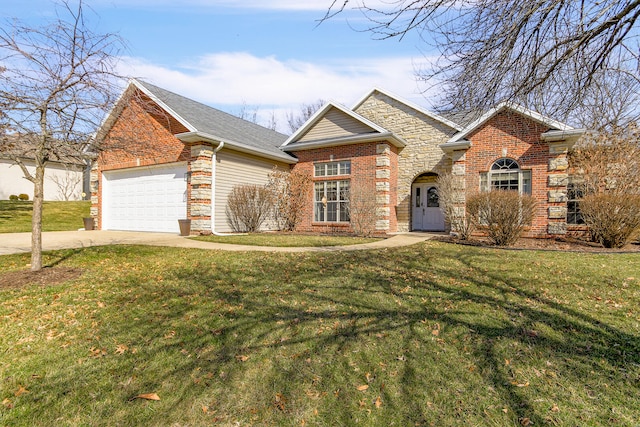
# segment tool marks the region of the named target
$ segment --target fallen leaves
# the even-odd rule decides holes
[[[286,409],[286,404],[287,400],[284,395],[280,393],[276,393],[273,404],[275,408],[279,410],[284,412]]]
[[[107,353],[106,349],[102,348],[91,347],[90,350],[91,357],[95,358],[99,358],[103,357],[107,355]]]
[[[242,362],[246,362],[250,357],[246,355],[236,355],[235,357],[238,361]]]
[[[147,393],[145,394],[140,394],[134,397],[133,399],[139,399],[146,400],[159,401],[161,400],[157,393]]]
[[[24,394],[30,393],[29,392],[24,386],[20,385],[18,389],[14,394],[15,397],[18,397]]]
[[[374,402],[375,407],[378,409],[382,406],[383,403],[380,396],[378,396]]]
[[[357,386],[357,390],[360,391],[366,391],[369,387],[369,385],[359,385],[361,386]]]

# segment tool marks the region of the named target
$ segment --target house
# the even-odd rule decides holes
[[[443,231],[449,229],[439,206],[437,178],[446,172],[458,176],[464,184],[464,194],[495,188],[514,190],[534,196],[538,202],[536,215],[528,234],[537,238],[567,233],[579,225],[567,224],[569,205],[567,151],[584,132],[514,104],[504,103],[479,116],[457,115],[440,116],[379,88],[372,89],[351,108],[332,102],[327,103],[290,137],[271,131],[147,83],[133,81],[97,134],[104,147],[92,171],[92,211],[102,229],[144,230],[177,232],[177,218],[192,218],[192,232],[227,232],[226,201],[232,187],[238,184],[264,184],[273,167],[298,170],[313,177],[313,187],[298,231],[319,232],[351,232],[350,205],[356,194],[368,196],[374,203],[373,225],[379,234],[418,230]]]
[[[179,230],[178,219],[190,218],[192,233],[230,232],[225,211],[228,195],[235,184],[265,184],[274,166],[286,171],[296,162],[295,158],[279,149],[286,136],[150,84],[133,80],[103,123],[96,136],[100,147],[100,152],[91,172],[92,212],[100,229],[175,232]]]
[[[12,195],[28,194],[29,200],[33,200],[34,187],[33,183],[25,178],[22,168],[14,160],[18,158],[32,175],[35,175],[35,161],[33,156],[34,144],[29,142],[29,136],[14,134],[4,136],[0,146],[0,200],[7,200]],[[72,153],[59,155],[53,154],[53,158],[48,161],[45,167],[44,186],[44,200],[54,201],[81,200],[83,191],[83,178],[86,166],[84,161]]]
[[[528,236],[543,237],[566,233],[571,226],[567,224],[567,151],[583,132],[524,108],[508,103],[503,103],[475,119],[469,120],[459,114],[447,118],[434,114],[377,87],[370,91],[350,109],[334,103],[326,104],[283,144],[282,149],[297,156],[298,160],[294,167],[312,174],[315,187],[300,231],[320,231],[330,225],[333,230],[350,230],[346,197],[355,191],[375,197],[377,207],[375,229],[381,233],[418,230],[443,231],[448,227],[439,206],[437,177],[448,172],[461,178],[465,194],[496,188],[514,190],[532,195],[538,203],[535,219],[528,232]]]

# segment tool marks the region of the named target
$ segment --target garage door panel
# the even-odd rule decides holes
[[[139,168],[103,173],[103,220],[105,229],[144,231],[179,232],[178,220],[186,217],[186,202],[187,186],[185,178],[186,170],[186,163],[149,168]]]

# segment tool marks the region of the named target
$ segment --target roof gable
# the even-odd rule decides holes
[[[323,139],[323,134],[331,138],[349,136],[366,133],[387,133],[388,131],[356,113],[337,103],[333,102],[328,102],[322,108],[317,111],[295,132],[285,141],[282,147],[301,142],[306,142]],[[315,128],[320,126],[320,130]]]
[[[137,80],[132,80],[116,105],[108,115],[100,129],[99,135],[105,135],[113,124],[123,107],[119,106],[131,91],[138,90],[148,97],[163,110],[186,128],[187,132],[176,134],[179,139],[191,141],[195,139],[217,142],[224,142],[230,148],[288,162],[295,162],[295,158],[281,151],[279,147],[286,138],[285,135],[232,115],[151,84]]]
[[[503,102],[491,109],[481,116],[469,124],[463,129],[452,137],[446,144],[451,144],[459,142],[463,140],[499,113],[506,110],[514,112],[534,121],[547,126],[552,130],[559,130],[564,131],[573,130],[574,128],[568,125],[545,116],[534,111],[510,102]]]
[[[405,106],[431,119],[441,123],[456,131],[462,130],[462,126],[455,122],[444,117],[429,111],[412,102],[402,98],[401,97],[390,92],[376,87],[371,90],[360,99],[352,108],[354,112],[365,103],[370,98],[375,95],[376,92],[388,97]]]

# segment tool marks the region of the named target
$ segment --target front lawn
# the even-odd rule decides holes
[[[338,246],[359,244],[375,242],[381,240],[380,238],[369,238],[348,236],[332,235],[314,235],[287,233],[252,233],[243,235],[235,235],[219,236],[213,235],[192,237],[192,239],[209,242],[257,246],[284,247],[311,247]]]
[[[500,250],[427,242],[405,248],[368,251],[317,253],[242,253],[134,246],[97,247],[48,253],[44,260],[69,276],[81,268],[81,276],[50,286],[7,284],[6,275],[30,262],[27,254],[0,257],[0,312],[0,426],[84,425],[89,426],[188,425],[365,426],[513,426],[638,425],[640,410],[640,256],[633,254],[604,255]]]
[[[43,204],[43,231],[62,231],[75,230],[84,227],[82,218],[90,216],[90,201],[45,201]],[[0,200],[0,233],[27,232],[31,232],[32,209],[33,201],[12,201]]]

